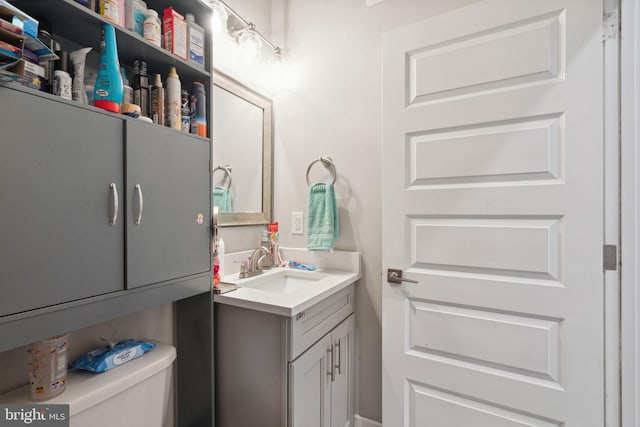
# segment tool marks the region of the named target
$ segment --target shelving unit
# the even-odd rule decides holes
[[[211,286],[210,227],[211,190],[210,183],[211,139],[144,122],[10,83],[0,83],[0,124],[5,142],[0,147],[0,218],[0,235],[7,239],[0,256],[0,351],[161,304],[208,292]],[[18,0],[11,3],[36,19],[65,45],[93,47],[92,55],[99,55],[102,24],[108,23],[102,16],[72,0]],[[115,25],[120,63],[130,71],[135,58],[147,62],[150,73],[160,73],[165,79],[171,66],[176,67],[183,86],[189,90],[194,80],[211,87],[211,32],[206,30],[205,69],[195,66],[152,44],[125,28]],[[161,14],[165,7],[172,6],[181,14],[193,13],[198,23],[208,16],[208,8],[198,0],[147,0],[147,5]],[[211,124],[210,92],[207,88],[207,118]],[[142,213],[142,192],[144,197],[144,216],[140,225],[133,221]],[[114,225],[109,223],[117,211],[118,218]],[[138,194],[135,185],[140,184],[143,190]]]
[[[40,20],[41,24],[49,28],[54,37],[59,36],[87,47],[92,47],[94,53],[99,54],[100,50],[101,32],[102,24],[111,23],[97,13],[72,0],[16,0],[13,4],[35,18]],[[114,24],[120,65],[130,71],[135,59],[146,61],[149,69],[149,79],[151,83],[154,74],[159,73],[165,79],[171,67],[175,67],[180,77],[183,87],[190,91],[192,82],[198,81],[204,84],[206,88],[211,88],[211,46],[206,46],[205,69],[198,67],[173,55],[169,51],[148,42],[136,33]],[[164,8],[171,6],[183,14],[190,12],[197,17],[209,16],[208,8],[197,0],[168,2],[160,0],[147,0],[147,6],[157,11],[161,18]],[[211,112],[210,99],[211,93],[207,92],[207,111]],[[211,35],[207,28],[206,39],[211,41]]]

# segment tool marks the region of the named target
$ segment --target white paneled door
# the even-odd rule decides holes
[[[387,427],[494,427],[537,426],[596,427],[604,425],[603,292],[602,250],[603,230],[603,106],[602,3],[598,0],[488,0],[386,33],[383,40],[383,268],[396,268],[418,283],[392,284],[383,279],[383,425]]]

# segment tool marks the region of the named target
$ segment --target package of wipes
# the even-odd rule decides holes
[[[146,342],[133,340],[127,340],[93,350],[70,363],[71,367],[98,373],[103,372],[116,367],[141,356],[146,352],[154,348],[156,344],[150,342]]]

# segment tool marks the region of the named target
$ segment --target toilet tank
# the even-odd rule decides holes
[[[172,373],[171,367],[177,353],[173,346],[158,343],[155,348],[140,357],[111,370],[99,374],[78,370],[70,370],[68,374],[66,390],[55,398],[39,403],[56,404],[69,404],[70,427],[104,427],[127,426],[161,427],[165,425],[173,425],[173,421],[165,424],[169,401]],[[29,392],[29,386],[25,386],[0,396],[0,403],[32,403]]]

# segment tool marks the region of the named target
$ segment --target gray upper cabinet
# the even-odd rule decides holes
[[[210,270],[209,233],[210,228],[209,163],[209,146],[207,142],[159,127],[129,120],[126,124],[127,228],[127,289],[182,277]]]
[[[211,182],[210,175],[211,139],[181,132],[57,97],[12,83],[0,83],[0,295],[0,351],[162,304],[211,291]],[[164,8],[172,6],[181,14],[192,13],[205,29],[206,61],[203,69],[147,42],[140,36],[120,26],[115,26],[119,61],[131,77],[134,60],[146,60],[150,74],[166,77],[172,67],[176,68],[184,89],[189,89],[195,80],[211,88],[211,30],[204,25],[211,13],[204,2],[188,0],[147,0],[148,7],[162,13]],[[81,46],[91,47],[86,64],[97,64],[102,26],[107,22],[105,18],[74,0],[16,0],[13,4],[46,25],[63,50],[72,51]],[[206,109],[210,124],[210,89],[207,93]]]
[[[123,120],[103,115],[95,121],[95,113],[52,100],[25,94],[0,86],[0,114],[4,136],[0,145],[0,242],[0,316],[121,290],[123,275],[124,222],[121,199],[116,224],[110,224],[115,214],[114,191],[122,191],[124,179],[123,164]]]

